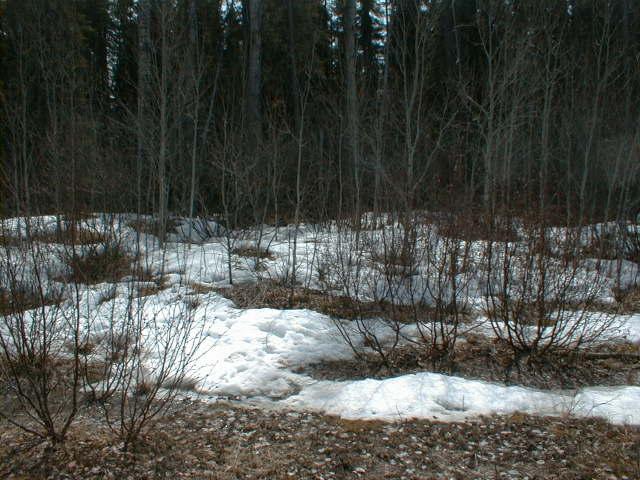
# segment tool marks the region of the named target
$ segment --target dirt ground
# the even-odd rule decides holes
[[[351,421],[316,414],[242,407],[225,402],[211,404],[184,400],[174,414],[159,421],[133,452],[123,453],[110,433],[98,418],[85,413],[74,426],[64,447],[53,448],[26,435],[5,423],[0,423],[0,479],[144,479],[148,478],[231,479],[495,479],[640,479],[640,429],[610,425],[603,421],[565,418],[545,418],[523,415],[485,417],[461,423],[444,423],[416,420],[394,423]]]

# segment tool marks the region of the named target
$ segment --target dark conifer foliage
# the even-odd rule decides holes
[[[221,0],[1,0],[0,5],[0,178],[1,208],[4,215],[69,210],[137,210],[159,214],[219,215],[233,204],[233,224],[298,216],[311,219],[351,215],[374,209],[434,210],[462,203],[494,211],[498,208],[555,210],[560,217],[627,218],[637,213],[640,171],[639,113],[640,4],[629,0],[504,1],[484,0],[333,0]],[[148,46],[139,38],[144,7],[148,9]]]

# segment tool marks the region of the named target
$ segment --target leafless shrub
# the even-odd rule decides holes
[[[614,298],[621,312],[632,313],[636,313],[640,311],[640,285],[636,284],[623,288],[621,287],[614,287],[613,289]]]
[[[178,393],[185,384],[190,365],[200,344],[201,334],[197,327],[194,315],[194,308],[190,308],[190,304],[177,298],[171,303],[158,308],[147,304],[148,297],[139,297],[135,285],[131,284],[124,309],[114,311],[106,320],[106,328],[100,343],[102,362],[105,368],[104,379],[88,388],[103,407],[106,421],[110,427],[123,442],[123,449],[127,450],[135,444],[143,431],[151,425],[153,419],[170,409]]]
[[[349,301],[355,300],[352,304],[354,308],[350,321],[346,322],[339,318],[335,318],[335,324],[344,339],[359,359],[366,361],[367,357],[362,349],[368,349],[374,351],[384,366],[391,367],[393,354],[400,340],[401,324],[394,319],[393,311],[384,319],[370,316],[363,307],[368,301],[389,298],[389,294],[378,295],[376,289],[383,284],[384,272],[370,267],[374,241],[373,237],[378,232],[360,230],[349,221],[338,223],[337,244],[326,247],[321,256],[324,273],[329,279]],[[393,299],[389,302],[393,306]]]
[[[517,230],[511,218],[502,216],[491,216],[486,213],[468,206],[467,209],[441,215],[437,217],[435,223],[438,227],[439,233],[443,236],[468,242],[479,241],[492,241],[501,242],[518,241],[518,235]]]
[[[425,246],[423,275],[425,279],[421,296],[433,307],[430,317],[416,319],[422,342],[429,345],[428,353],[434,362],[442,360],[451,363],[462,324],[466,321],[470,313],[469,290],[473,277],[473,263],[471,243],[436,234],[433,229],[426,229],[424,239]]]
[[[266,249],[257,247],[247,246],[232,248],[232,253],[239,256],[246,257],[250,257],[262,259],[274,259],[273,255]]]
[[[98,230],[86,227],[82,227],[75,223],[65,225],[59,225],[54,231],[37,232],[32,235],[32,240],[44,243],[71,245],[83,245],[102,244],[107,242],[110,238],[109,234]]]
[[[434,362],[450,361],[459,333],[460,326],[469,316],[468,300],[472,256],[469,243],[458,239],[441,236],[433,225],[423,223],[416,217],[399,222],[379,221],[380,229],[346,233],[336,248],[322,258],[323,275],[346,293],[346,297],[354,300],[354,312],[347,324],[341,321],[336,323],[346,341],[365,359],[360,350],[363,346],[374,351],[386,367],[393,368],[399,345],[409,345]],[[377,305],[376,309],[365,308],[370,304]]]
[[[32,241],[25,241],[18,248],[6,247],[0,251],[0,272],[5,286],[2,293],[3,306],[0,318],[0,377],[4,393],[0,407],[0,415],[9,422],[39,437],[48,439],[54,443],[64,442],[68,430],[78,410],[78,391],[81,381],[80,345],[85,344],[78,314],[66,312],[68,305],[63,300],[65,292],[47,280],[46,273],[52,259]],[[70,342],[74,347],[69,351],[65,348]]]
[[[582,248],[582,252],[585,256],[602,259],[611,260],[625,260],[637,263],[640,263],[640,233],[635,225],[630,225],[624,224],[613,224],[597,225],[601,228],[593,228],[589,229],[589,237],[586,243]]]
[[[62,281],[86,284],[95,284],[105,282],[115,282],[132,272],[131,267],[133,259],[119,244],[110,242],[105,244],[92,245],[87,249],[83,251],[74,250],[65,252],[64,259],[70,270],[68,274],[62,277]]]
[[[579,248],[579,238],[566,232],[553,238],[543,222],[533,222],[525,226],[523,242],[513,243],[487,242],[484,261],[486,270],[486,312],[497,337],[507,343],[514,352],[516,364],[523,358],[543,358],[546,354],[570,351],[593,344],[607,331],[613,320],[613,316],[595,312],[598,300],[606,283],[606,277],[598,264],[594,265],[575,253]],[[549,255],[551,241],[554,251],[572,252],[567,255]]]

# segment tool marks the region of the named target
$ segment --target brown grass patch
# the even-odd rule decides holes
[[[140,298],[155,295],[164,289],[161,285],[152,284],[150,285],[146,285],[138,287],[137,292],[137,297]]]
[[[606,231],[600,234],[593,233],[591,238],[588,244],[582,247],[582,254],[587,257],[609,260],[616,260],[620,258],[640,264],[640,234],[616,230],[613,231]]]
[[[7,289],[0,287],[0,315],[8,315],[15,314],[40,307],[58,304],[62,301],[61,295],[47,294],[43,296],[37,293],[22,289]]]
[[[503,321],[505,318],[519,326],[550,327],[556,325],[556,319],[548,317],[547,312],[553,312],[558,305],[550,302],[544,306],[542,313],[536,304],[529,304],[515,307],[507,306],[503,306],[502,302],[493,307],[490,306],[484,310],[485,315],[494,321],[499,322]],[[564,308],[569,308],[568,303]],[[571,305],[577,308],[577,305]]]
[[[551,478],[565,480],[583,478],[637,478],[640,474],[640,430],[635,427],[612,426],[601,420],[539,417],[516,413],[510,416],[491,416],[458,423],[415,420],[393,423],[348,421],[306,412],[270,411],[242,408],[221,402],[216,405],[184,402],[178,411],[157,421],[155,430],[144,432],[134,452],[126,453],[115,447],[117,442],[102,420],[90,410],[80,417],[69,433],[69,440],[64,448],[51,448],[45,445],[34,447],[27,437],[9,425],[3,424],[3,441],[0,445],[0,477],[60,480],[66,478],[98,479],[107,478],[172,478],[229,480],[234,479],[318,479],[323,478],[380,480],[384,479],[479,478]]]
[[[275,257],[266,249],[256,247],[252,247],[239,247],[232,249],[231,253],[240,256],[250,258],[255,258],[263,260],[273,260]]]
[[[139,285],[137,288],[138,297],[144,297],[154,295],[167,288],[168,288],[168,281],[167,277],[152,277],[151,279],[145,280],[144,279],[145,285]]]
[[[12,356],[8,359],[3,357],[0,370],[11,376],[19,378],[27,378],[37,382],[47,381],[50,385],[51,392],[56,395],[63,393],[65,388],[72,380],[73,372],[76,367],[74,359],[53,355],[29,355],[21,354]],[[80,360],[78,374],[91,383],[104,379],[106,370],[101,362]],[[78,355],[83,358],[90,354],[89,350],[96,347],[94,345],[84,344],[78,347]],[[68,346],[69,352],[73,353],[76,347]],[[64,401],[63,397],[55,397],[56,400]]]
[[[636,285],[625,288],[613,288],[614,297],[621,310],[621,313],[635,313],[640,312],[640,285]]]
[[[195,294],[205,294],[216,291],[217,290],[213,287],[209,285],[204,284],[197,282],[193,282],[189,285]]]
[[[453,238],[470,242],[477,241],[516,242],[520,239],[513,222],[510,218],[502,219],[494,218],[488,219],[482,214],[468,214],[466,215],[452,215],[448,217],[439,219],[437,223],[440,234],[446,237]]]
[[[95,249],[83,255],[75,255],[67,258],[67,263],[70,268],[71,272],[60,280],[67,282],[74,282],[86,284],[95,284],[105,282],[116,282],[125,276],[133,273],[131,266],[134,259],[117,245],[108,245],[102,250]]]
[[[298,287],[292,289],[272,281],[262,281],[254,283],[238,284],[228,287],[214,289],[221,295],[231,300],[238,306],[243,308],[307,309],[320,312],[333,317],[351,320],[361,318],[382,318],[403,323],[413,323],[417,320],[423,321],[434,317],[436,313],[435,308],[422,304],[411,306],[393,304],[387,301],[368,302],[355,300],[347,296],[333,295],[317,290]],[[446,314],[450,313],[445,310],[441,313]]]
[[[387,358],[387,365],[383,365],[378,354],[364,352],[361,359],[322,362],[304,367],[299,371],[320,380],[335,380],[339,381],[372,378],[384,378],[427,371],[471,379],[511,384],[540,389],[571,389],[596,386],[640,385],[639,347],[629,343],[602,346],[578,352],[558,352],[543,359],[531,358],[518,360],[506,342],[476,334],[472,335],[467,334],[457,342],[453,353],[445,358],[430,353],[429,346],[409,345],[396,348]]]
[[[161,222],[155,218],[144,219],[143,217],[139,219],[134,219],[127,222],[127,225],[138,233],[150,235],[159,236],[161,228]],[[175,230],[178,225],[178,220],[171,218],[167,218],[165,225],[165,232],[168,233]]]
[[[43,243],[51,243],[69,245],[83,245],[106,244],[112,240],[111,235],[96,230],[74,227],[58,229],[51,232],[37,232],[31,235],[31,240]]]
[[[178,378],[169,378],[163,382],[162,387],[168,389],[188,392],[192,392],[196,391],[198,381],[196,378],[188,376],[183,376]]]
[[[17,247],[23,245],[25,240],[17,236],[10,233],[2,233],[0,236],[0,247],[4,248]]]

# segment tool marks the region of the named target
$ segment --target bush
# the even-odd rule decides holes
[[[578,255],[549,255],[549,236],[544,224],[532,223],[524,228],[523,241],[517,244],[510,244],[489,242],[486,247],[484,258],[486,297],[486,313],[497,337],[509,345],[518,361],[522,358],[542,357],[553,352],[557,353],[570,351],[593,344],[604,334],[613,321],[613,317],[594,313],[601,293],[606,285],[606,277],[599,267],[589,268],[584,258]],[[563,240],[556,240],[555,248],[563,252],[577,252],[578,238],[568,235]]]
[[[63,280],[67,282],[86,284],[95,284],[105,282],[116,282],[126,275],[132,274],[132,265],[134,258],[125,252],[119,244],[110,242],[105,244],[91,247],[89,250],[84,252],[75,250],[66,254],[66,262],[70,270]]]

